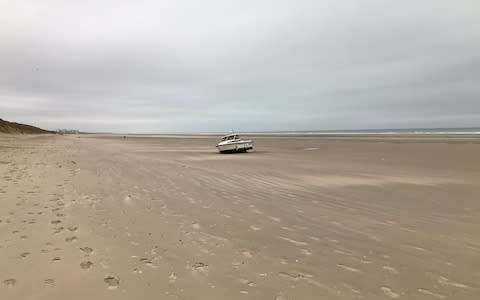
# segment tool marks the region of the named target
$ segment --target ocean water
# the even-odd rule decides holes
[[[413,128],[409,129],[371,129],[349,130],[328,130],[306,131],[275,131],[253,132],[240,132],[243,134],[268,135],[480,135],[480,128]]]
[[[301,131],[247,131],[235,130],[235,132],[242,136],[245,135],[280,135],[284,136],[288,135],[295,136],[329,136],[327,135],[335,136],[370,135],[378,135],[382,136],[395,135],[447,135],[461,135],[476,136],[480,137],[480,127],[469,128],[422,128],[400,129],[371,129],[349,130],[323,130]],[[232,133],[230,132],[173,132],[171,133],[152,133],[148,134],[130,133],[117,133],[113,135],[126,135],[144,137],[160,137],[164,136],[173,137],[183,137],[188,136],[194,138],[201,138],[205,136],[221,136]]]

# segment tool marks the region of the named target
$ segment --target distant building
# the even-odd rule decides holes
[[[79,130],[63,129],[58,129],[55,131],[59,134],[80,134],[80,131]]]

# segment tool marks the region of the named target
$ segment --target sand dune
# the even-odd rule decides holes
[[[427,142],[406,139],[358,138],[257,138],[255,151],[247,154],[223,155],[215,153],[215,140],[207,137],[194,139],[84,136],[2,136],[0,141],[0,299],[320,299],[478,299],[480,295],[480,158],[480,142],[475,139],[437,139]]]
[[[49,131],[29,125],[19,123],[11,122],[0,119],[0,134],[12,133],[17,134],[41,134],[54,133],[53,131]]]

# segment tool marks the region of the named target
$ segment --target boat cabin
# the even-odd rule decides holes
[[[230,134],[232,135],[227,135],[223,137],[222,137],[221,141],[237,140],[239,139],[239,138],[238,134]]]

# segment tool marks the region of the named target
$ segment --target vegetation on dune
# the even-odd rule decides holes
[[[0,119],[0,133],[6,133],[27,134],[40,134],[49,133],[53,133],[55,132],[51,131],[44,130],[40,128],[29,125],[18,123],[5,121],[5,120]]]

